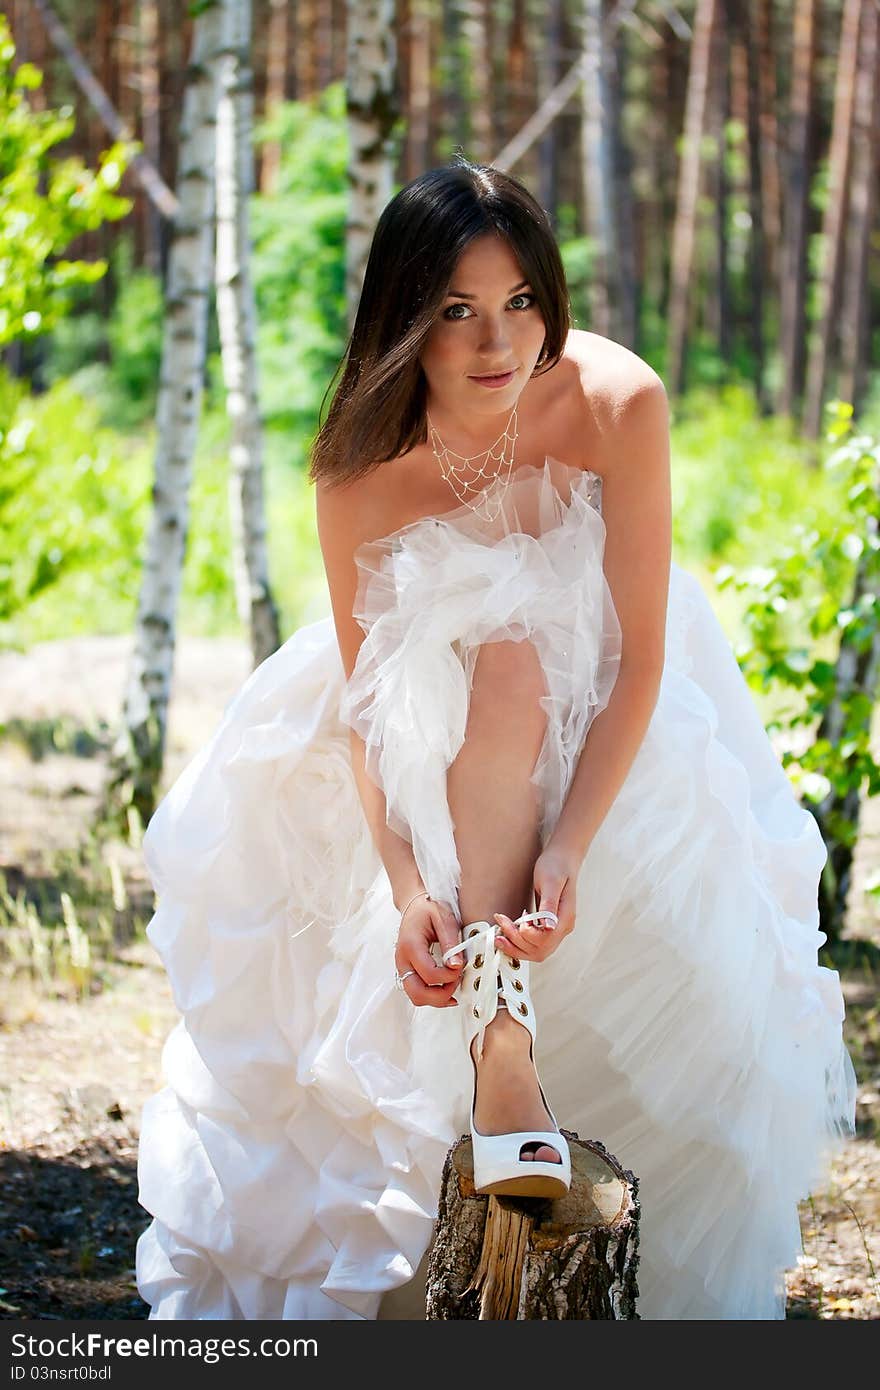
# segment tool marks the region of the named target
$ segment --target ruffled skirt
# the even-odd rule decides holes
[[[159,900],[148,933],[168,969],[181,1017],[162,1054],[166,1086],[144,1109],[139,1164],[140,1200],[154,1218],[136,1251],[139,1289],[157,1319],[375,1319],[383,1293],[411,1280],[431,1239],[444,1155],[468,1124],[471,1078],[457,1010],[415,1009],[393,984],[398,915],[359,800],[349,755],[350,700],[330,617],[300,628],[242,687],[213,736],[168,793],[148,827],[144,850]],[[784,1317],[784,1272],[801,1253],[798,1203],[822,1180],[833,1151],[854,1128],[855,1076],[842,1039],[843,1002],[837,973],[818,965],[817,883],[827,854],[813,817],[798,805],[717,619],[695,579],[673,564],[669,597],[666,664],[657,703],[636,759],[581,868],[576,931],[532,974],[541,1079],[561,1124],[603,1144],[640,1178],[640,1316],[648,1318],[762,1319]],[[454,882],[456,865],[441,816],[428,888]],[[461,714],[438,700],[426,736]],[[454,631],[443,642],[469,632],[472,606]]]

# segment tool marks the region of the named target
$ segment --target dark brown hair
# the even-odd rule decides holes
[[[419,360],[422,345],[446,297],[456,263],[466,246],[476,237],[491,231],[506,237],[534,293],[545,324],[545,338],[534,374],[539,376],[560,360],[571,323],[570,301],[562,261],[549,219],[540,205],[520,181],[490,166],[474,164],[458,154],[448,165],[429,170],[404,186],[383,209],[374,231],[354,324],[344,355],[325,394],[322,409],[340,369],[344,371],[324,422],[320,427],[311,450],[309,479],[342,482],[364,475],[383,462],[401,456],[426,439],[426,382]]]

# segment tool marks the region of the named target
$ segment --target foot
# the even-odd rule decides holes
[[[470,1050],[478,1070],[474,1122],[480,1134],[496,1135],[534,1130],[547,1132],[556,1128],[544,1105],[530,1054],[530,1035],[524,1027],[511,1018],[506,1009],[500,1008],[485,1032],[482,1059],[477,1062],[473,1045]],[[520,1152],[521,1160],[561,1163],[560,1153],[548,1145],[526,1144]]]

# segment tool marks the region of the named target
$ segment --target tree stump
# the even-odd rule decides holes
[[[436,1233],[428,1261],[426,1316],[429,1320],[474,1319],[636,1319],[639,1215],[638,1182],[598,1141],[580,1140],[577,1135],[563,1129],[572,1153],[572,1185],[565,1197],[553,1201],[477,1195],[474,1190],[471,1138],[463,1135],[449,1151],[443,1171]]]

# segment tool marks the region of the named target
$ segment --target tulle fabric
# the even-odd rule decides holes
[[[457,1010],[414,1009],[392,983],[398,916],[358,798],[349,756],[349,725],[365,738],[368,771],[386,793],[389,823],[411,841],[427,890],[457,906],[460,874],[444,777],[462,742],[479,646],[500,637],[534,642],[545,677],[546,734],[531,777],[541,792],[543,842],[551,835],[591,721],[612,695],[621,656],[620,628],[602,569],[601,479],[547,458],[542,469],[516,469],[494,523],[464,508],[421,520],[359,550],[356,615],[367,633],[347,684],[330,617],[301,628],[243,685],[214,734],[162,801],[147,830],[144,855],[159,898],[148,933],[166,964],[182,1016],[162,1054],[166,1086],[144,1109],[139,1166],[142,1202],[154,1219],[137,1246],[138,1285],[155,1319],[376,1318],[383,1293],[410,1281],[431,1238],[443,1161],[449,1146],[467,1127],[471,1077]],[[837,973],[818,965],[817,881],[827,854],[813,817],[798,805],[711,606],[694,578],[672,565],[661,692],[637,757],[580,870],[577,930],[532,974],[542,1083],[563,1126],[601,1141],[639,1176],[642,1212],[639,1315],[649,1318],[770,1319],[784,1316],[784,1274],[801,1250],[797,1203],[822,1179],[835,1148],[854,1130],[855,1075],[842,1039],[843,1002]]]

